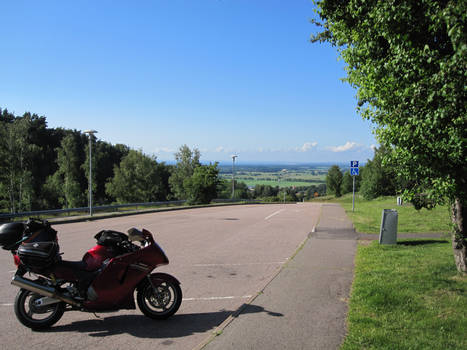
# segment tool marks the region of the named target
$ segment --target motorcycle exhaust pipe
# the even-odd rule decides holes
[[[15,275],[12,280],[11,284],[26,290],[48,297],[57,299],[69,304],[80,307],[81,306],[78,302],[59,293],[54,289],[56,288],[41,285],[31,280]]]

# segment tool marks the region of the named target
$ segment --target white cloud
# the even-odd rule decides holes
[[[157,153],[175,153],[176,151],[176,150],[166,147],[162,147],[160,148],[156,148],[155,151]]]
[[[302,152],[306,152],[312,149],[312,148],[317,146],[317,142],[305,142],[302,147],[298,148],[297,151]]]
[[[330,150],[333,152],[343,152],[351,150],[356,148],[359,145],[355,142],[353,142],[347,141],[344,145],[338,146],[331,146],[326,148]]]

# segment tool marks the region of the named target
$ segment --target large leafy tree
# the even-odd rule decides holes
[[[55,194],[58,198],[59,203],[66,208],[75,208],[83,206],[86,202],[85,187],[86,181],[81,167],[84,162],[84,149],[82,139],[82,135],[77,132],[73,132],[64,137],[61,142],[61,146],[57,150],[57,160],[58,168],[54,175],[48,178],[46,186],[49,195]]]
[[[187,199],[188,194],[185,190],[184,181],[189,178],[193,175],[195,169],[201,165],[199,160],[200,158],[200,154],[199,150],[195,147],[192,151],[187,145],[183,145],[175,155],[176,163],[175,167],[172,169],[172,173],[169,179],[170,186],[172,191],[176,198],[181,199]]]
[[[13,119],[11,122],[4,124],[3,135],[2,141],[4,148],[3,154],[5,167],[2,171],[2,175],[4,182],[9,204],[9,208],[11,212],[30,210],[34,194],[33,187],[33,179],[31,170],[33,158],[38,151],[38,147],[30,142],[29,131],[32,121],[29,115]]]
[[[129,153],[129,147],[121,144],[114,145],[98,140],[92,143],[92,153],[93,197],[93,201],[96,205],[108,203],[109,199],[105,191],[105,184],[113,178],[114,174],[114,167],[120,164],[123,157]],[[85,170],[86,178],[89,179],[89,155],[88,142],[85,147],[86,159],[82,167]]]
[[[189,204],[207,204],[211,202],[211,200],[215,199],[217,195],[217,190],[219,183],[219,176],[218,178],[219,171],[217,167],[217,163],[213,164],[207,165],[202,165],[195,168],[192,176],[185,179],[184,182],[184,190],[187,195],[187,200]]]
[[[398,173],[406,179],[410,185],[404,193],[409,200],[422,193],[429,199],[428,203],[442,203],[446,200],[451,204],[454,229],[452,240],[456,265],[459,271],[467,274],[467,236],[465,220],[467,212],[467,161],[466,157],[467,141],[467,113],[466,109],[467,93],[467,1],[449,0],[440,1],[426,0],[379,1],[375,0],[322,0],[316,2],[323,30],[312,37],[312,41],[326,41],[338,47],[341,57],[347,64],[347,81],[356,88],[360,111],[363,117],[372,120],[377,126],[377,137],[381,143],[393,149],[386,160],[397,166]]]
[[[337,197],[340,197],[342,194],[341,186],[343,181],[343,175],[339,166],[335,165],[333,165],[329,170],[327,175],[326,178],[326,190],[328,194],[333,194]]]
[[[389,156],[388,151],[383,145],[379,148],[375,149],[375,153],[372,160],[368,160],[364,167],[364,170],[361,175],[361,182],[360,193],[367,199],[373,199],[380,196],[391,195],[395,195],[398,189],[398,178],[393,166],[383,165],[383,158]]]
[[[113,197],[120,203],[131,203],[148,202],[165,200],[166,190],[162,179],[159,165],[156,161],[156,157],[151,157],[140,151],[130,150],[128,154],[123,158],[119,166],[115,166],[114,171],[114,176],[106,185],[106,190],[108,195]]]

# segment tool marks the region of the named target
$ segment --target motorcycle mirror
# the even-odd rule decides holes
[[[127,231],[129,238],[129,240],[132,241],[137,241],[141,242],[144,241],[144,237],[143,233],[139,230],[135,228],[131,228]]]

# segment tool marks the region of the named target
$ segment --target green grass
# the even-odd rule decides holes
[[[467,337],[465,333],[467,329],[467,278],[459,276],[454,265],[451,244],[447,241],[437,240],[401,241],[395,246],[381,246],[375,240],[369,246],[359,245],[356,260],[355,274],[349,306],[348,323],[348,334],[340,350],[370,349],[467,349]]]
[[[405,233],[416,233],[439,232],[447,233],[451,231],[450,222],[449,211],[447,206],[438,206],[431,210],[423,209],[419,211],[415,210],[413,206],[409,204],[405,204],[402,206],[396,206],[396,197],[383,197],[369,201],[365,200],[357,194],[355,204],[355,211],[352,213],[352,194],[348,194],[340,198],[334,200],[342,205],[350,219],[352,220],[357,231],[363,233],[379,233],[380,229],[382,213],[382,209],[396,209],[398,213],[398,232]]]

